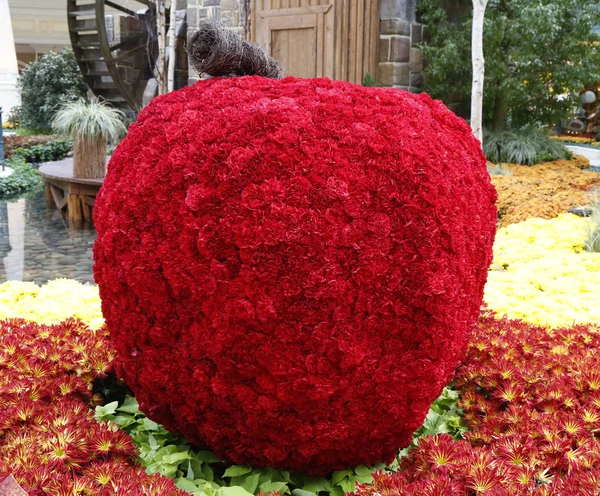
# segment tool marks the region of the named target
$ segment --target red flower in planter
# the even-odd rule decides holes
[[[358,86],[338,81],[246,77],[209,80],[159,98],[144,110],[114,155],[94,212],[99,238],[95,248],[95,272],[103,302],[103,311],[118,353],[118,369],[148,416],[232,462],[292,468],[313,474],[390,459],[406,444],[464,355],[467,341],[479,312],[496,224],[495,195],[481,150],[465,122],[426,95]]]

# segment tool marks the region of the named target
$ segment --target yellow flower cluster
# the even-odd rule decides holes
[[[600,147],[600,141],[591,140],[588,138],[579,137],[575,136],[552,136],[551,139],[558,141],[577,144],[585,144]]]
[[[16,126],[10,122],[6,121],[3,121],[2,124],[2,129],[16,129],[17,126]]]
[[[104,322],[101,311],[98,287],[93,285],[82,284],[74,280],[62,279],[57,279],[47,283],[41,287],[32,282],[10,281],[0,285],[0,319],[15,318],[21,318],[43,324],[49,324],[59,322],[71,317],[79,319],[87,324],[93,329],[97,329],[103,326]]]
[[[494,248],[494,261],[489,273],[485,293],[486,305],[499,314],[533,323],[554,327],[583,323],[600,322],[600,253],[584,252],[584,243],[589,227],[589,220],[569,214],[562,214],[551,220],[534,218],[502,228],[498,231]]]

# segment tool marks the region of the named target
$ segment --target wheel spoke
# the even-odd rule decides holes
[[[109,0],[104,0],[105,5],[109,6],[115,9],[125,13],[130,16],[135,17],[136,17],[136,12],[132,10],[122,6]]]

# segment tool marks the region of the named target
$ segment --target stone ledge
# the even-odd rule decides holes
[[[380,85],[385,87],[408,86],[410,78],[409,63],[401,63],[389,62],[387,63],[380,63],[378,69],[378,81]]]
[[[411,36],[411,26],[409,22],[403,19],[393,18],[395,19],[382,19],[380,22],[380,35],[398,35]]]

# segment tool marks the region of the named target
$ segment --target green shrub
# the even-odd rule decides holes
[[[13,152],[15,156],[22,157],[27,163],[34,164],[45,162],[61,160],[73,149],[72,141],[64,140],[59,141],[53,141],[46,144],[36,145],[26,148],[18,148]]]
[[[21,125],[26,128],[48,128],[54,116],[61,104],[86,97],[87,87],[71,50],[66,49],[59,53],[53,52],[47,52],[38,60],[31,63],[24,68],[19,79],[19,84],[21,91]]]
[[[43,182],[41,176],[38,171],[29,165],[21,158],[11,158],[6,160],[6,166],[13,169],[13,173],[9,176],[0,178],[0,199],[7,199],[15,196],[27,191],[41,189]]]
[[[501,148],[501,162],[506,163],[515,163],[530,166],[540,162],[572,158],[572,153],[562,144],[558,141],[549,139],[541,130],[530,128],[524,128],[520,130],[496,131],[485,130],[484,134],[483,151],[489,161],[493,162],[497,162],[498,144]]]
[[[368,87],[374,87],[376,86],[376,82],[372,75],[368,72],[366,72],[364,78],[363,82],[363,86]]]
[[[62,159],[71,151],[73,146],[71,141],[61,136],[55,135],[31,136],[19,136],[14,135],[5,137],[5,144],[6,158],[14,156],[23,158],[27,163],[37,163],[58,160]]]

